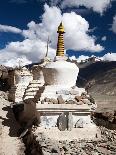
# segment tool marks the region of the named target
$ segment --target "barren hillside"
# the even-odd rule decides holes
[[[99,106],[99,108],[105,108],[116,109],[116,62],[98,62],[88,65],[84,65],[86,66],[81,68],[81,65],[80,68],[79,77],[77,81],[77,85],[83,87],[85,87],[88,91],[95,99],[97,102]]]

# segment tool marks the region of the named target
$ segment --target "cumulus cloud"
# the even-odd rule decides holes
[[[4,62],[5,67],[6,66],[9,66],[13,68],[15,67],[19,67],[27,65],[33,63],[27,59],[26,56],[21,56],[21,57],[14,59],[16,58],[13,58],[8,61]]]
[[[102,14],[103,14],[103,12],[107,10],[107,7],[108,9],[111,5],[111,2],[116,0],[9,0],[9,2],[14,3],[22,4],[25,3],[34,2],[32,1],[36,2],[35,1],[39,3],[46,3],[50,5],[51,6],[60,6],[58,7],[66,9],[64,8],[68,7],[76,7],[78,8],[79,6],[83,6],[89,9],[91,9],[96,12]]]
[[[113,19],[112,30],[115,34],[116,32],[116,14]]]
[[[94,36],[92,36],[88,35],[89,29],[89,24],[85,19],[73,12],[69,13],[64,13],[62,16],[60,9],[59,9],[55,7],[50,7],[47,5],[45,5],[45,12],[42,17],[42,23],[38,24],[37,24],[34,22],[30,22],[28,25],[29,30],[25,30],[24,29],[23,34],[26,38],[33,39],[39,38],[43,41],[47,41],[48,34],[51,40],[51,44],[50,46],[55,49],[56,47],[57,39],[57,35],[56,31],[58,26],[61,21],[63,21],[63,22],[65,29],[66,32],[64,36],[65,42],[65,47],[66,49],[79,50],[91,51],[95,52],[103,50],[103,47],[99,44],[95,44],[96,41]],[[49,19],[48,17],[49,15]]]
[[[0,59],[1,57],[0,62],[1,64],[6,65],[11,67],[13,66],[17,66],[17,64],[18,60],[16,60],[21,58],[21,60],[23,65],[30,64],[30,62],[40,62],[40,61],[44,56],[45,58],[46,48],[46,43],[41,41],[41,40],[37,39],[39,40],[32,40],[26,39],[22,42],[12,42],[8,45],[7,45],[5,49],[0,50]],[[49,56],[53,56],[55,52],[54,50],[50,48],[50,52]]]
[[[105,37],[104,35],[101,39],[102,41],[106,41],[107,39],[106,35]]]
[[[6,32],[17,33],[21,33],[23,31],[15,27],[5,25],[1,25],[0,23],[0,32]]]
[[[12,42],[7,45],[5,49],[0,50],[1,63],[5,64],[5,62],[15,58],[15,60],[23,55],[24,56],[26,56],[27,60],[34,62],[39,62],[45,55],[46,51],[46,47],[48,36],[49,36],[51,43],[50,41],[49,47],[49,51],[48,55],[53,58],[54,57],[56,53],[57,41],[57,28],[61,21],[63,22],[65,29],[66,33],[64,34],[65,46],[66,50],[71,49],[75,51],[81,51],[81,50],[94,52],[98,52],[102,50],[103,50],[103,48],[100,44],[96,44],[96,40],[94,36],[89,35],[89,24],[85,19],[73,12],[69,13],[66,13],[62,14],[60,9],[56,7],[50,7],[47,5],[44,6],[45,11],[43,15],[42,16],[42,22],[38,24],[37,24],[33,21],[27,24],[28,29],[26,30],[21,31],[21,34],[25,37],[24,41],[20,42]]]
[[[110,53],[106,53],[104,56],[100,57],[96,57],[95,55],[89,56],[82,55],[78,57],[72,56],[68,58],[71,60],[75,60],[80,63],[80,62],[90,58],[94,57],[99,60],[106,61],[116,61],[116,53],[111,53],[113,52]]]
[[[64,0],[62,3],[62,8],[71,7],[76,7],[83,6],[89,9],[93,9],[92,10],[101,14],[103,14],[104,10],[105,12],[107,8],[110,7],[111,4],[112,3],[110,2],[114,0]]]
[[[70,56],[69,59],[72,60],[76,60],[78,59],[74,56]]]
[[[78,57],[78,58],[74,56],[69,57],[69,58],[71,61],[74,60],[80,63],[80,62],[90,58],[89,56],[82,55]]]
[[[106,54],[102,57],[101,58],[102,60],[107,61],[116,61],[116,53],[108,53]]]
[[[77,62],[80,62],[85,60],[91,57],[88,56],[82,55],[78,57]]]

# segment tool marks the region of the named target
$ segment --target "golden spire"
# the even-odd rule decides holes
[[[58,28],[57,34],[58,32],[58,38],[57,49],[56,56],[64,56],[64,41],[63,34],[65,33],[63,24],[61,23],[63,22],[61,22]]]

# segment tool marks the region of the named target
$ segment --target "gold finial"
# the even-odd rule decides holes
[[[62,21],[58,27],[58,32],[57,30],[58,35],[58,39],[57,48],[56,56],[64,56],[64,41],[63,34],[65,33],[63,23],[62,25]]]
[[[65,33],[63,23],[62,25],[62,21],[58,27],[58,29],[57,33]]]

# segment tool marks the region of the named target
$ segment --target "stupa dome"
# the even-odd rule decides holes
[[[79,72],[79,68],[76,65],[76,64],[68,62],[64,60],[58,60],[60,61],[51,62],[47,64],[46,65],[44,69],[43,67],[43,72],[44,76],[45,84],[50,85],[65,85],[66,87],[70,87],[75,86],[77,78]]]

